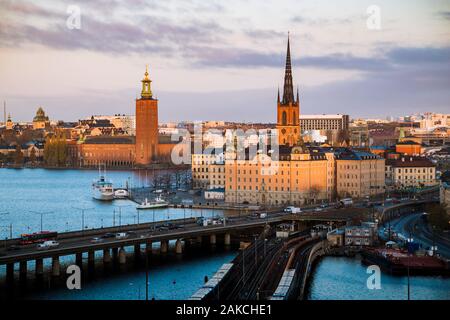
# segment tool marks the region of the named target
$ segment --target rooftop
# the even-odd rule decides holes
[[[135,137],[133,136],[96,136],[94,137],[87,137],[85,141],[85,144],[135,144]]]
[[[429,159],[422,157],[402,157],[398,159],[391,159],[387,160],[388,164],[394,167],[435,167],[435,166]]]

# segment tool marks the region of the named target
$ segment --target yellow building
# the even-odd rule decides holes
[[[388,160],[389,167],[391,171],[392,183],[396,188],[411,187],[420,187],[437,185],[435,165],[429,160],[423,157],[417,157],[407,156],[392,160]]]
[[[6,130],[12,130],[14,127],[14,123],[11,119],[11,115],[9,113],[8,118],[6,124]]]
[[[48,116],[47,117],[44,111],[41,107],[39,107],[36,113],[36,115],[33,119],[33,129],[44,129],[49,127],[50,123]]]
[[[291,204],[296,205],[314,202],[318,200],[331,200],[334,195],[334,153],[328,153],[305,150],[301,147],[280,147],[279,160],[271,161],[266,154],[257,154],[253,159],[249,159],[247,153],[244,159],[225,159],[225,201],[231,203],[243,203],[274,206]]]
[[[223,188],[225,183],[224,166],[224,158],[223,154],[215,155],[217,154],[192,154],[192,163],[191,161],[192,166],[191,171],[192,171],[193,187],[195,189],[208,189]]]
[[[344,149],[341,151],[336,152],[336,184],[337,196],[341,198],[347,197],[360,198],[376,195],[384,193],[385,185],[385,159],[372,153]]]

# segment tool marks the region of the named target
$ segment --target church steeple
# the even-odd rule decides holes
[[[149,77],[148,69],[148,65],[146,65],[146,71],[144,75],[144,79],[142,81],[141,79],[142,85],[141,98],[144,99],[152,99],[151,82],[152,82]]]
[[[292,78],[292,69],[290,51],[290,39],[289,34],[288,32],[287,52],[286,57],[285,74],[284,81],[283,96],[282,103],[285,104],[294,103],[293,81]]]
[[[288,37],[286,59],[284,83],[281,101],[280,100],[280,91],[278,91],[277,112],[277,118],[278,140],[280,145],[294,146],[298,144],[300,140],[300,131],[299,120],[300,108],[298,86],[297,89],[297,96],[295,100],[293,84],[290,45],[290,38],[288,32]]]

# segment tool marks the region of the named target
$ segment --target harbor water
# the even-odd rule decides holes
[[[41,230],[41,220],[43,230],[62,231],[79,230],[83,226],[82,209],[84,209],[84,225],[86,229],[136,223],[138,218],[134,203],[128,200],[117,200],[107,203],[92,200],[91,184],[98,176],[97,170],[4,169],[0,169],[0,241],[10,237],[10,231],[15,238],[22,233],[35,232]],[[311,279],[308,299],[314,300],[337,299],[394,299],[399,300],[407,298],[407,278],[397,277],[381,274],[381,290],[369,290],[366,286],[368,275],[365,267],[357,258],[326,257],[317,264]],[[149,299],[187,299],[203,284],[205,276],[211,277],[223,263],[230,262],[237,253],[233,251],[207,251],[191,256],[171,257],[150,266],[149,273]],[[145,299],[145,271],[138,269],[107,276],[101,276],[83,284],[82,290],[48,289],[23,297],[34,299]],[[411,299],[450,299],[450,279],[438,277],[411,277]],[[199,216],[219,216],[225,214],[222,210],[166,209],[146,210],[139,213],[139,222],[145,222]],[[126,181],[136,187],[150,184],[151,173],[132,171],[111,171],[106,174],[116,187],[125,186]],[[73,262],[73,257],[68,256],[60,262],[66,265]],[[0,266],[0,277],[4,278],[6,266]],[[32,273],[33,267],[30,261],[29,269]]]

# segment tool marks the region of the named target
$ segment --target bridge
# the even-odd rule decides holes
[[[237,237],[245,231],[260,232],[265,225],[284,221],[281,213],[272,215],[264,219],[257,217],[229,218],[223,223],[204,226],[197,224],[194,218],[183,219],[131,225],[62,233],[58,234],[58,247],[45,250],[39,250],[36,245],[18,246],[20,238],[5,241],[5,245],[0,251],[0,265],[6,265],[7,279],[14,280],[14,264],[19,262],[19,279],[27,278],[27,261],[35,260],[35,269],[36,277],[43,277],[43,259],[52,258],[52,275],[58,277],[61,273],[59,260],[61,256],[75,255],[76,264],[82,266],[82,254],[88,252],[88,266],[93,268],[95,261],[95,251],[103,251],[103,262],[106,264],[117,261],[121,264],[126,264],[126,256],[125,247],[134,247],[134,254],[136,258],[140,257],[142,244],[144,245],[146,254],[151,253],[153,243],[159,242],[161,254],[167,253],[169,249],[169,240],[175,240],[175,252],[180,255],[183,251],[183,241],[185,245],[195,242],[201,243],[206,236],[211,245],[216,245],[219,236],[225,246],[231,245],[231,237]],[[122,239],[103,237],[107,233],[115,234],[121,232],[127,232],[127,237]],[[98,238],[102,240],[93,241],[92,238]],[[16,246],[14,250],[8,249],[12,246]]]
[[[384,207],[379,211],[375,215],[379,222],[383,223],[406,214],[410,214],[415,212],[424,211],[425,206],[430,204],[439,203],[439,200],[429,199],[423,200],[412,200],[396,204],[390,206]]]
[[[34,245],[19,246],[20,238],[0,241],[0,265],[6,265],[6,275],[7,281],[14,281],[14,264],[19,263],[19,279],[25,280],[27,276],[28,261],[35,261],[35,272],[36,278],[42,278],[44,271],[44,259],[50,258],[52,262],[51,269],[51,275],[57,277],[61,275],[60,257],[64,256],[75,255],[75,263],[81,267],[84,252],[88,257],[88,268],[93,269],[95,265],[95,255],[96,251],[103,251],[103,264],[118,263],[122,265],[126,264],[127,256],[124,247],[134,247],[134,253],[135,259],[139,259],[142,254],[141,250],[143,245],[146,258],[151,253],[153,243],[159,243],[160,253],[165,254],[169,249],[169,241],[175,241],[175,252],[180,255],[186,246],[201,243],[206,240],[212,246],[219,242],[229,247],[232,240],[238,240],[241,235],[245,233],[250,234],[261,233],[265,226],[286,222],[298,223],[297,230],[306,230],[311,224],[324,223],[344,223],[350,219],[365,218],[370,214],[370,210],[366,208],[347,208],[343,209],[329,209],[321,211],[308,211],[298,214],[288,214],[281,212],[272,212],[265,218],[261,218],[257,215],[251,215],[227,218],[224,223],[205,226],[197,225],[195,218],[190,218],[94,229],[59,233],[57,239],[59,243],[58,247],[45,250],[40,250]],[[425,200],[423,201],[412,201],[387,208],[381,212],[380,221],[391,218],[400,210],[407,210],[430,202]],[[127,232],[127,237],[123,239],[104,237],[106,233],[116,234],[122,232]],[[93,241],[93,237],[101,239]],[[10,250],[13,245],[14,250]]]

